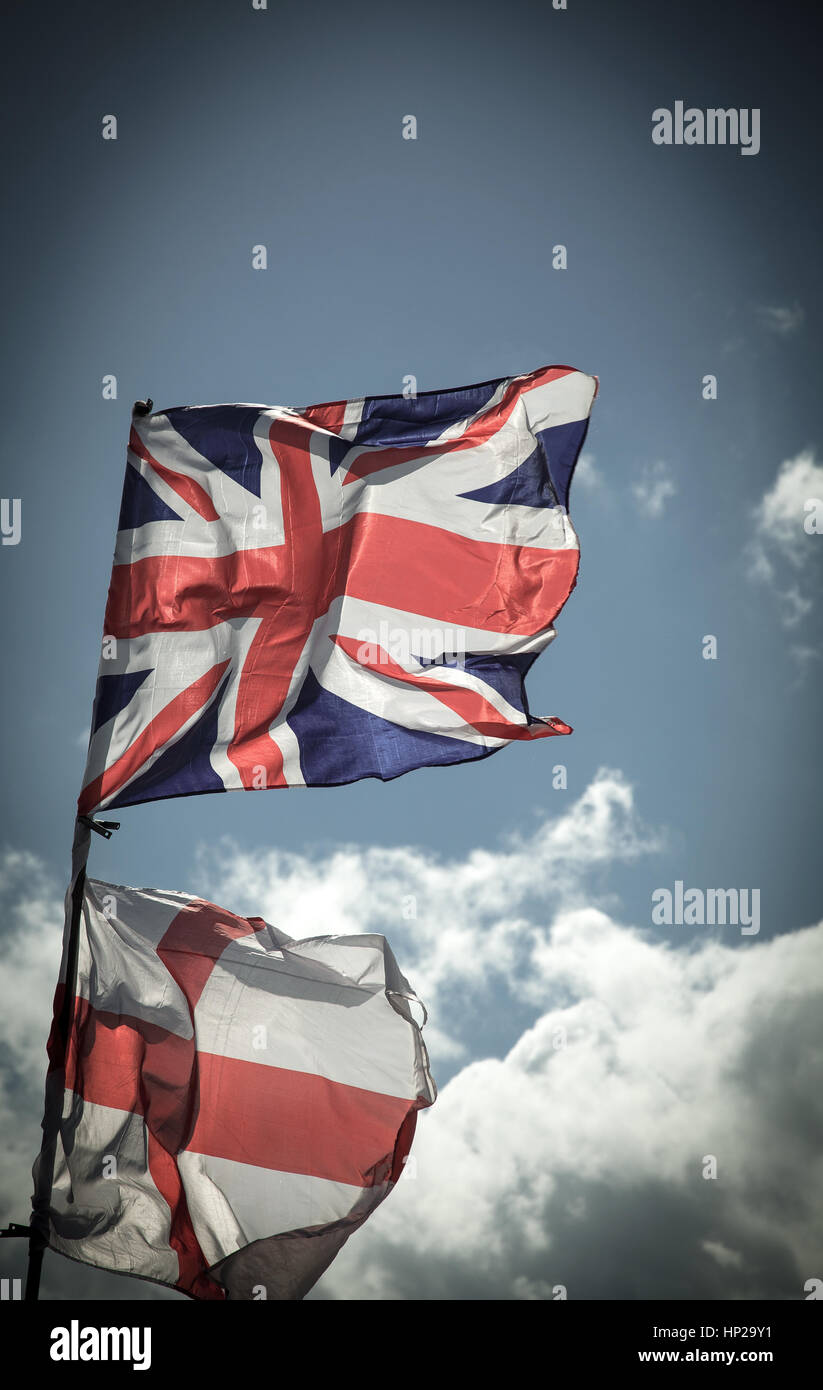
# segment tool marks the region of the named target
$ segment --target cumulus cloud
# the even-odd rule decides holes
[[[604,485],[603,473],[595,466],[595,456],[589,452],[584,452],[579,456],[574,473],[574,486],[581,486],[586,492],[596,492],[602,489]]]
[[[821,652],[817,648],[802,644],[796,644],[791,647],[791,654],[802,670],[808,667],[810,663],[820,660],[821,656]]]
[[[531,833],[513,832],[497,847],[475,849],[462,859],[435,856],[428,848],[341,846],[324,859],[277,850],[247,851],[230,842],[202,851],[197,876],[202,891],[236,910],[262,915],[292,936],[375,931],[386,934],[432,1015],[429,1043],[442,1057],[465,1057],[483,1034],[474,1002],[494,985],[504,989],[527,968],[551,903],[583,901],[591,891],[592,874],[610,864],[628,862],[662,847],[663,837],[644,826],[636,811],[632,788],[619,773],[602,769],[584,792],[563,814],[543,817]]]
[[[795,627],[812,609],[814,603],[802,586],[810,565],[820,558],[821,541],[818,532],[806,530],[806,525],[823,525],[823,469],[810,449],[783,462],[771,487],[767,489],[753,510],[753,533],[747,548],[750,579],[772,586],[781,607],[781,619],[787,628]]]
[[[670,467],[665,461],[659,460],[642,466],[640,479],[632,485],[632,491],[641,513],[650,519],[659,519],[663,514],[667,501],[676,494],[678,490]]]
[[[203,860],[218,898],[256,902],[295,936],[319,929],[385,931],[432,1013],[429,1035],[435,1073],[447,1063],[453,1073],[434,1108],[420,1117],[414,1169],[318,1284],[313,1298],[378,1299],[552,1299],[563,1289],[577,1298],[797,1298],[816,1269],[820,1237],[821,1163],[812,1138],[821,1107],[810,1070],[821,1037],[819,971],[823,925],[759,943],[732,946],[714,938],[692,948],[672,947],[650,930],[628,927],[596,900],[592,885],[604,867],[658,850],[664,837],[640,824],[631,788],[619,774],[603,772],[565,812],[504,845],[440,863],[421,850],[345,847],[324,859],[223,849]],[[517,1020],[517,1035],[505,1046],[505,1018]],[[418,919],[406,921],[401,904],[415,900]],[[717,1160],[717,1178],[703,1176],[709,1155]]]
[[[805,320],[805,312],[800,303],[796,302],[792,305],[758,306],[757,313],[762,325],[771,332],[782,337],[790,336],[799,330]]]
[[[61,955],[63,909],[61,897],[36,856],[25,852],[5,851],[0,858],[0,894],[3,928],[0,938],[0,996],[3,1002],[0,1029],[0,1131],[4,1139],[0,1149],[0,1222],[27,1220],[31,1193],[30,1170],[39,1142],[39,1124],[42,1113],[46,1064],[46,1040],[50,1024],[51,1006]]]
[[[811,499],[823,497],[823,467],[818,463],[812,450],[804,450],[795,457],[784,461],[779,469],[774,483],[763,495],[754,511],[755,532],[764,552],[761,561],[768,578],[774,572],[769,568],[773,556],[777,554],[799,569],[807,562],[810,552],[809,539],[803,525],[808,515],[806,505]]]
[[[805,1280],[820,1275],[823,1167],[817,1139],[823,1119],[821,1088],[813,1074],[822,1034],[820,973],[823,924],[741,949],[709,941],[692,952],[654,942],[594,909],[561,911],[532,959],[528,983],[534,1000],[542,993],[548,1007],[503,1058],[478,1059],[454,1076],[418,1127],[416,1177],[403,1181],[358,1240],[347,1247],[312,1296],[325,1298],[460,1299],[642,1298],[802,1299]]]

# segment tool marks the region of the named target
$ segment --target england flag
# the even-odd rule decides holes
[[[404,1175],[418,1111],[433,1104],[436,1092],[418,1019],[424,1011],[381,935],[325,936],[294,940],[258,918],[246,919],[183,893],[128,888],[86,879],[83,891],[77,972],[65,1060],[59,1031],[66,984],[57,990],[48,1093],[58,1113],[52,1194],[36,1205],[49,1248],[95,1267],[164,1283],[196,1299],[301,1299],[321,1275],[344,1243]]]

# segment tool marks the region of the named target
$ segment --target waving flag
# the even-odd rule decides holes
[[[177,408],[133,422],[80,813],[173,796],[241,789],[346,783],[365,777],[392,778],[415,768],[480,758],[514,740],[570,733],[563,720],[530,715],[523,680],[535,657],[555,635],[552,623],[576,582],[578,541],[566,510],[571,476],[586,430],[597,379],[563,366],[456,390],[338,402],[298,410],[247,405]]]
[[[50,1248],[88,1264],[165,1283],[199,1299],[302,1299],[346,1240],[397,1183],[411,1144],[418,1110],[436,1098],[422,1038],[409,1004],[416,999],[382,936],[371,935],[293,940],[257,918],[245,919],[180,893],[139,890],[86,880],[83,899],[76,994],[65,1069],[63,1104],[47,1232]],[[59,1070],[60,1049],[54,1032],[49,1050]]]

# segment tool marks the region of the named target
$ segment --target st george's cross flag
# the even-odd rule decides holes
[[[86,879],[82,904],[76,993],[64,1073],[56,1023],[49,1043],[58,1102],[62,1108],[45,1236],[51,1249],[90,1265],[167,1284],[197,1299],[302,1299],[345,1242],[403,1175],[419,1109],[432,1105],[436,1093],[414,1008],[418,1002],[383,936],[323,936],[295,941],[258,918],[246,919],[181,893],[121,887]],[[54,1006],[57,1019],[65,986],[60,984]]]
[[[560,718],[531,715],[523,682],[532,662],[556,634],[552,625],[577,579],[579,544],[567,511],[569,485],[597,387],[597,379],[567,367],[550,367],[461,389],[340,401],[298,409],[243,404],[177,408],[133,420],[80,813],[163,798],[236,789],[338,785],[370,776],[388,780],[416,768],[482,758],[509,743],[572,732]]]

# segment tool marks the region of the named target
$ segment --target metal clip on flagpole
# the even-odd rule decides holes
[[[153,408],[153,402],[151,398],[146,398],[146,400],[139,400],[134,403],[132,413],[138,416],[146,416],[150,414]]]
[[[110,839],[113,832],[120,828],[120,822],[106,821],[95,821],[91,818],[86,816],[80,816],[79,820],[91,830],[96,832],[106,839]]]
[[[38,1299],[43,1253],[47,1247],[56,1153],[62,1117],[65,1085],[65,1069],[74,1011],[83,899],[92,830],[109,840],[120,822],[95,820],[83,814],[76,819],[72,858],[72,877],[66,900],[66,927],[64,938],[65,979],[59,1016],[55,1020],[55,1056],[51,1057],[47,1077],[41,1149],[34,1167],[35,1190],[31,1223],[29,1229],[29,1256],[25,1300],[34,1302]],[[10,1227],[7,1234],[20,1234],[19,1230]]]

